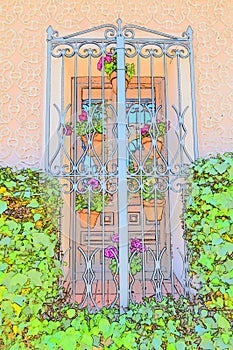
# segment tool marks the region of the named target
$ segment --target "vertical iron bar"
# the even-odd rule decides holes
[[[197,124],[196,107],[195,88],[195,84],[194,67],[194,63],[193,44],[193,32],[192,27],[188,26],[187,32],[190,42],[190,71],[191,87],[192,107],[192,112],[193,128],[194,146],[193,144],[194,150],[194,161],[199,157],[198,146],[198,141]]]
[[[42,165],[47,173],[49,172],[49,155],[50,151],[49,147],[50,129],[50,109],[51,89],[51,42],[54,31],[50,25],[47,29],[47,64],[46,85],[46,127],[45,148],[45,164]]]
[[[156,121],[156,115],[155,111],[157,107],[155,103],[154,84],[154,72],[153,57],[154,56],[150,55],[150,63],[151,79],[151,83],[152,111],[152,124],[153,130],[152,143],[154,152],[153,163],[153,168],[152,173],[154,176],[154,168],[155,164],[157,167],[156,160],[156,156],[157,146],[154,147],[153,142],[155,141],[153,137],[154,137],[156,130],[157,132],[156,126],[157,128]],[[155,185],[154,194],[154,205],[155,225],[155,229],[156,259],[157,261],[159,258],[159,249],[160,247],[159,238],[160,240],[158,228],[157,211],[157,190]],[[160,279],[160,274],[161,274],[158,267],[157,268],[157,274],[156,279],[157,277],[157,283],[156,294],[161,296],[162,299],[162,289],[158,290],[158,286],[161,286]],[[157,168],[156,170],[156,175],[157,173]]]
[[[172,228],[171,217],[172,208],[171,197],[171,179],[172,175],[171,170],[171,157],[169,151],[170,153],[170,144],[169,135],[167,131],[167,165],[168,179],[169,183],[168,186],[168,196],[169,210],[168,214],[169,224],[170,246],[170,267],[171,289],[172,295],[174,298],[174,275],[173,248],[172,244],[173,242],[172,237],[172,233],[171,226]],[[164,44],[163,50],[164,60],[164,82],[165,104],[165,114],[166,126],[168,132],[168,102],[169,104],[168,97],[168,87],[167,66],[167,47],[165,43]]]
[[[74,59],[74,114],[73,118],[74,128],[74,149],[73,162],[74,184],[73,197],[71,193],[71,201],[73,200],[72,216],[73,220],[72,235],[72,246],[71,250],[72,260],[72,271],[73,275],[72,290],[72,296],[73,302],[75,302],[76,286],[76,260],[77,262],[76,256],[77,252],[76,241],[77,217],[76,219],[76,206],[77,184],[76,171],[77,157],[77,153],[76,146],[77,148],[76,139],[76,133],[77,101],[77,55],[75,52]]]
[[[102,157],[101,161],[102,161],[101,167],[102,179],[101,177],[102,195],[103,210],[102,213],[102,271],[101,269],[102,277],[102,308],[105,304],[105,257],[104,253],[105,245],[105,232],[104,219],[105,215],[104,196],[104,189],[102,188],[105,188],[104,183],[105,178],[104,176],[105,172],[104,161],[105,156],[104,153],[104,126],[105,128],[104,121],[105,112],[104,114],[105,107],[104,102],[105,93],[104,78],[104,63],[102,66],[101,77],[101,81],[102,89],[101,93],[102,101],[102,115],[103,121],[102,146]],[[104,51],[102,51],[102,62],[104,62]],[[102,43],[102,50],[105,48],[104,43]]]
[[[179,133],[179,141],[180,157],[181,171],[183,174],[183,167],[184,163],[183,156],[183,146],[181,143],[182,135],[182,131],[183,119],[181,118],[182,112],[182,105],[181,86],[181,81],[180,62],[180,58],[178,54],[177,57],[177,74],[178,92],[178,115]]]
[[[128,306],[129,294],[129,279],[128,262],[129,258],[128,249],[128,215],[127,192],[127,182],[126,178],[127,174],[127,153],[126,132],[126,128],[125,85],[125,61],[124,38],[119,31],[117,38],[117,97],[118,111],[117,115],[118,123],[118,191],[118,204],[119,226],[119,256],[120,266],[119,270],[120,282],[120,312],[123,313]]]
[[[144,228],[144,214],[143,199],[142,192],[143,190],[141,186],[140,197],[141,195],[141,202],[140,200],[141,206],[141,214],[142,232],[141,236],[142,244],[142,295],[143,299],[146,295],[145,280],[145,253],[144,249],[145,245]],[[138,76],[138,96],[139,114],[139,118],[140,124],[142,119],[141,117],[141,90],[140,83],[141,85],[140,68],[140,57],[139,52],[137,56]],[[143,174],[142,176],[143,169],[140,169],[140,183],[142,186],[143,178]],[[142,158],[140,159],[139,157],[140,166],[142,166]],[[144,112],[144,111],[142,112],[143,114]]]
[[[89,184],[88,189],[88,240],[88,250],[87,254],[88,264],[87,276],[88,281],[87,290],[88,296],[87,294],[88,300],[87,298],[88,306],[88,310],[91,311],[91,303],[90,305],[91,300],[90,293],[91,295],[90,284],[90,265],[89,265],[91,253],[91,230],[90,225],[91,217],[90,219],[91,211],[90,209],[91,205],[91,194],[92,194],[91,190],[91,186]],[[91,55],[91,51],[89,51],[88,60],[88,90],[89,110],[89,114],[88,119],[89,117],[90,119],[90,114],[92,102],[92,68]],[[90,122],[92,125],[92,121],[89,119],[88,126],[89,130],[88,131],[89,141],[90,139],[90,129],[91,131]],[[91,161],[88,166],[89,170],[89,177],[91,174]],[[91,158],[91,147],[89,147],[89,161]],[[87,137],[87,148],[88,146],[88,142],[89,142]],[[93,112],[92,115],[93,117]]]

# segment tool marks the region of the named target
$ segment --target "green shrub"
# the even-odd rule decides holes
[[[58,296],[58,280],[61,274],[60,264],[56,257],[59,251],[58,238],[58,218],[61,201],[59,195],[59,186],[57,181],[39,172],[28,169],[14,172],[8,167],[0,170],[0,278],[1,284],[0,289],[2,312],[2,337],[4,346],[8,348],[17,341],[28,342],[27,333],[28,322],[33,323],[45,313],[50,303],[52,304]]]
[[[190,195],[185,215],[186,229],[186,237],[191,254],[190,269],[196,276],[201,286],[197,292],[203,296],[205,303],[210,307],[229,310],[233,310],[233,153],[226,153],[207,159],[199,159],[192,167],[190,177]]]

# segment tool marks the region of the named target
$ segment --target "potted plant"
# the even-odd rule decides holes
[[[102,144],[103,136],[105,140],[103,121],[106,118],[106,109],[104,109],[104,117],[102,114],[102,104],[93,104],[89,109],[89,113],[83,109],[79,116],[79,120],[76,124],[76,133],[77,137],[80,137],[86,148],[88,146],[88,142],[90,139],[92,146],[92,150],[93,148],[98,157],[100,157],[102,152]],[[93,156],[93,151],[92,154]]]
[[[130,266],[130,271],[132,275],[135,275],[142,270],[142,258],[143,246],[141,240],[137,238],[133,238],[130,242],[130,252],[129,256]],[[109,268],[114,276],[118,271],[117,267],[119,260],[119,236],[118,234],[114,234],[111,239],[112,239],[113,244],[115,243],[116,245],[111,245],[105,248],[104,253],[105,257],[111,259],[111,261],[109,267]],[[144,246],[144,252],[147,249],[145,245]]]
[[[147,178],[143,177],[143,189],[142,194],[143,204],[145,216],[148,222],[149,221],[154,222],[156,219],[156,213],[157,215],[157,221],[161,221],[163,213],[164,203],[165,205],[164,193],[157,191],[155,192],[154,188],[155,184],[155,178],[151,177]]]
[[[105,55],[104,60],[104,70],[108,77],[112,85],[112,89],[115,95],[116,93],[117,95],[117,53],[112,53],[110,52]],[[132,78],[135,73],[135,67],[134,63],[128,64],[130,63],[126,63],[125,68],[125,88],[127,89],[128,85]],[[97,64],[97,68],[100,72],[101,71],[103,66],[103,60],[102,56],[101,56]]]
[[[90,228],[94,228],[96,224],[97,220],[105,205],[110,201],[111,197],[110,195],[106,193],[102,194],[100,187],[99,181],[94,178],[90,178],[78,192],[76,196],[76,211],[78,211],[80,216],[80,220],[81,226],[87,228],[90,224]],[[90,217],[88,221],[88,207],[90,204]]]
[[[164,140],[164,136],[166,133],[170,128],[170,121],[168,121],[168,127],[167,127],[165,122],[158,120],[157,121],[157,127],[153,128],[152,125],[146,124],[140,129],[141,137],[141,143],[145,152],[148,154],[151,148],[152,140],[152,138],[157,139],[157,145],[156,158],[157,160],[160,156],[158,152],[158,151],[161,152]],[[149,156],[150,158],[153,154]]]
[[[143,174],[141,177],[138,173],[137,175],[138,170],[134,166],[133,162],[131,162],[128,168],[129,174],[134,174],[131,180],[131,189],[136,188],[134,189],[138,189],[137,194],[139,195],[141,187],[142,189],[141,194],[143,202],[144,213],[147,220],[153,222],[156,220],[156,213],[157,215],[157,221],[161,221],[163,213],[164,203],[165,205],[164,193],[159,190],[155,191],[156,187],[156,178],[151,175],[147,175]],[[149,173],[152,169],[152,160],[148,159],[144,165],[145,168]],[[132,179],[136,180],[135,185],[132,180]]]

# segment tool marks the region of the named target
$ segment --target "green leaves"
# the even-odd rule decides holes
[[[13,172],[9,167],[0,169],[0,230],[1,234],[0,247],[0,276],[1,280],[0,295],[2,299],[2,338],[4,343],[3,347],[15,349],[28,348],[23,339],[29,335],[31,347],[34,348],[34,336],[41,335],[46,327],[38,320],[48,307],[58,296],[58,280],[60,276],[60,264],[55,258],[58,238],[57,233],[59,209],[61,203],[58,182],[53,179],[30,169]],[[75,346],[76,342],[72,340],[72,336],[66,336],[64,341],[66,348],[70,350],[69,343]],[[7,196],[7,201],[2,200],[2,196]],[[19,216],[17,212],[24,213]],[[45,348],[42,344],[39,348]]]
[[[30,278],[31,282],[34,286],[41,286],[42,284],[41,278],[42,276],[41,272],[37,271],[36,269],[32,269],[27,272],[28,277]]]
[[[75,309],[68,309],[67,311],[67,315],[69,318],[73,318],[74,317],[76,313]]]
[[[112,334],[111,326],[108,320],[104,318],[102,319],[100,319],[99,324],[99,329],[102,333],[105,340],[111,336]]]
[[[232,283],[232,279],[228,271],[231,266],[233,249],[233,188],[232,184],[233,156],[232,152],[207,159],[198,159],[192,167],[191,174],[189,179],[190,185],[189,191],[190,197],[187,202],[186,211],[183,218],[186,222],[188,242],[188,246],[191,252],[191,270],[202,284],[200,292],[205,298],[205,302],[210,302],[208,295],[212,292],[211,297],[211,304],[219,308],[224,308],[227,299],[228,287]],[[226,295],[219,295],[219,292]]]
[[[220,314],[219,313],[215,313],[214,318],[216,319],[217,325],[218,327],[224,329],[224,330],[228,330],[232,327],[231,326],[228,320]]]
[[[37,200],[36,199],[32,199],[28,205],[27,206],[27,207],[34,208],[38,208],[39,206],[39,204]]]
[[[7,205],[6,201],[0,200],[0,214],[1,214],[7,209]]]

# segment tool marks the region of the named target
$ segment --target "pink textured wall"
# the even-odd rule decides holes
[[[179,35],[191,24],[194,31],[195,66],[196,74],[196,89],[200,156],[204,156],[215,153],[232,150],[233,142],[233,67],[233,23],[232,19],[233,7],[233,2],[228,0],[162,0],[158,1],[148,0],[129,0],[125,1],[115,0],[110,1],[102,0],[63,1],[51,0],[10,0],[1,2],[0,7],[1,57],[0,72],[0,159],[1,165],[32,166],[38,166],[43,156],[42,152],[45,112],[46,39],[46,29],[50,24],[61,34],[67,34],[99,24],[106,23],[114,23],[118,17],[122,18],[124,24],[131,23],[142,25],[161,31]]]

